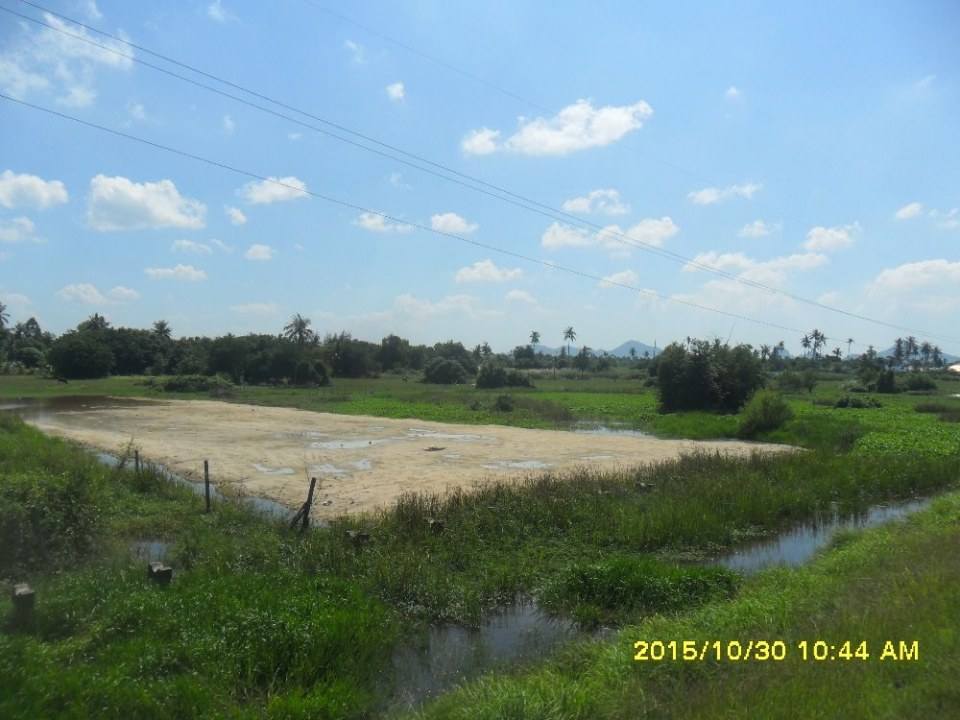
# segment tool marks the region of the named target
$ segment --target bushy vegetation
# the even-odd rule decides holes
[[[744,409],[740,417],[738,433],[741,438],[753,438],[762,433],[776,430],[782,427],[793,417],[794,413],[786,401],[778,393],[768,390],[761,390],[756,392]]]
[[[833,407],[840,409],[861,409],[878,408],[882,407],[882,403],[874,398],[866,397],[856,397],[845,395],[833,402]]]
[[[783,391],[790,392],[805,392],[812,393],[816,385],[816,375],[814,371],[810,369],[800,371],[792,371],[788,370],[781,373],[777,378],[777,387]]]
[[[438,357],[429,361],[424,368],[424,382],[436,384],[461,384],[467,381],[467,373],[461,364],[455,360]]]
[[[164,379],[160,384],[162,391],[191,393],[198,392],[211,392],[217,394],[233,391],[234,385],[230,380],[218,375],[209,376],[201,375],[180,375]]]
[[[496,364],[487,363],[481,366],[476,378],[476,387],[482,389],[494,389],[504,387],[533,387],[528,375],[513,369],[508,369]]]
[[[750,396],[765,383],[765,375],[761,361],[749,346],[743,345],[731,347],[718,341],[713,343],[694,340],[685,346],[675,343],[668,346],[658,358],[657,367],[660,412],[674,412],[686,410],[700,410],[734,412],[744,405]]]
[[[900,379],[900,384],[903,389],[907,391],[932,391],[937,389],[937,384],[932,378],[918,373],[908,373]]]

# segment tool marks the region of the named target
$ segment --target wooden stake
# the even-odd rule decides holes
[[[140,471],[140,461],[139,450],[135,450],[135,472],[139,477]]]
[[[312,477],[308,493],[307,499],[304,505],[304,511],[302,519],[301,531],[306,531],[309,526],[309,521],[310,511],[313,499],[315,487],[317,482],[315,477]]]
[[[211,510],[210,480],[209,471],[209,465],[208,460],[204,460],[204,474],[205,490],[206,512],[208,514]]]

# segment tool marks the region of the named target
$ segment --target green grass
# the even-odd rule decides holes
[[[909,521],[845,537],[833,550],[801,570],[770,570],[748,581],[733,602],[714,603],[681,615],[658,615],[620,632],[614,640],[574,646],[533,670],[517,675],[493,674],[441,698],[415,716],[424,720],[617,720],[629,718],[943,718],[960,716],[960,635],[953,620],[960,598],[960,554],[946,550],[960,546],[960,494],[952,493]],[[791,651],[783,662],[634,662],[634,641],[694,640],[698,648],[705,642],[736,640],[742,642],[783,640]],[[839,644],[866,640],[872,656],[868,661],[801,662],[797,643],[803,640]],[[918,661],[880,661],[885,641],[919,641]]]

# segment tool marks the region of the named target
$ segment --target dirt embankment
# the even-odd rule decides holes
[[[30,421],[45,431],[116,453],[132,440],[144,457],[187,477],[200,478],[203,459],[209,459],[213,482],[251,495],[270,498],[294,508],[303,502],[311,475],[320,481],[314,514],[322,518],[389,505],[404,491],[441,491],[454,486],[466,487],[498,478],[521,478],[534,472],[563,470],[581,466],[605,468],[631,466],[675,457],[683,453],[704,450],[743,455],[757,450],[782,451],[787,447],[727,441],[695,441],[453,424],[322,413],[210,401],[189,400],[56,413]]]

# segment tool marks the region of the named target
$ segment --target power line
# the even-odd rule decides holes
[[[157,71],[253,108],[326,135],[340,141],[521,208],[555,220],[570,222],[582,228],[587,225],[601,235],[652,254],[709,272],[752,288],[782,295],[796,301],[852,318],[897,330],[933,337],[930,333],[895,324],[828,305],[721,269],[674,252],[611,230],[493,184],[376,139],[195,67],[64,15],[29,0],[18,0],[24,4],[43,11],[88,30],[211,79],[369,142],[436,168],[443,172],[438,172],[383,151],[376,149],[264,106],[258,104],[125,53],[103,44],[1,6],[5,12],[145,66]],[[471,182],[491,188],[494,192],[470,184]],[[458,177],[450,177],[442,173],[448,173]]]
[[[46,107],[0,93],[1,99],[118,137],[231,172],[235,174],[308,195],[345,208],[378,216],[389,222],[409,226],[520,260],[609,285],[620,287],[662,300],[793,333],[800,333],[799,329],[716,308],[680,298],[667,296],[661,293],[534,257],[452,233],[435,229],[422,223],[406,221],[386,213],[297,186],[216,160],[147,139]]]

